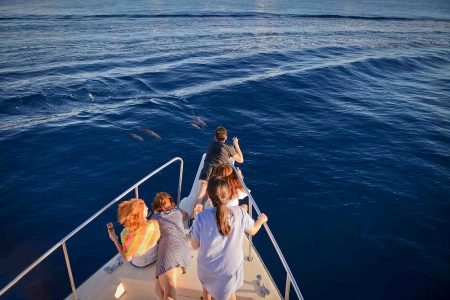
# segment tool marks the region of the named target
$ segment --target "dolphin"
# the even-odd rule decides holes
[[[142,137],[136,134],[132,133],[128,133],[132,138],[136,140],[141,141],[143,142],[144,140]]]
[[[146,133],[150,136],[154,137],[158,139],[162,139],[160,135],[153,131],[149,129],[145,128],[140,128],[142,131]]]
[[[191,123],[191,126],[194,128],[201,130],[201,127],[198,125],[194,123]]]
[[[195,116],[195,118],[199,124],[203,127],[207,127],[206,121],[205,123],[199,116]]]

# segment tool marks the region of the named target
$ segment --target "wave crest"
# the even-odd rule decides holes
[[[407,17],[385,16],[369,16],[349,15],[327,14],[290,14],[268,13],[251,12],[235,13],[212,13],[185,13],[163,14],[105,14],[83,15],[21,15],[0,17],[0,21],[11,20],[26,20],[35,19],[39,20],[46,19],[73,20],[96,19],[110,19],[108,18],[123,19],[168,18],[277,18],[299,18],[322,19],[339,19],[362,20],[385,21],[442,21],[449,22],[449,19],[426,17]]]

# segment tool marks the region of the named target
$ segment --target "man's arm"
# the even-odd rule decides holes
[[[234,160],[239,163],[243,163],[244,161],[243,153],[242,152],[239,145],[239,141],[237,137],[234,137],[233,140],[233,145],[235,149],[236,153],[233,157]]]

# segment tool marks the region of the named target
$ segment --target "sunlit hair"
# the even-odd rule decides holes
[[[160,212],[162,211],[166,211],[174,208],[175,207],[175,203],[172,197],[168,193],[164,192],[161,192],[157,193],[153,201],[152,207],[154,211]]]
[[[134,231],[145,225],[147,222],[146,218],[144,215],[144,211],[146,206],[144,201],[142,199],[132,198],[134,199],[126,200],[119,204],[118,211],[118,220],[120,224],[132,231]]]
[[[227,131],[225,127],[221,126],[220,126],[216,128],[215,132],[215,136],[216,140],[221,141],[225,141],[227,137]]]
[[[225,177],[215,176],[211,176],[208,181],[207,191],[208,195],[211,200],[214,207],[216,207],[216,220],[219,231],[221,235],[225,236],[229,236],[231,228],[228,221],[228,217],[230,213],[229,209],[226,205],[230,199],[230,191],[228,181]]]
[[[214,169],[213,173],[214,174],[212,175],[225,177],[228,181],[230,192],[230,199],[234,199],[238,197],[239,193],[239,191],[243,189],[243,187],[237,175],[229,164],[223,164]]]

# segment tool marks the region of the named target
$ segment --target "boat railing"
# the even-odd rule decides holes
[[[264,223],[264,227],[283,265],[286,272],[286,281],[284,297],[285,300],[289,300],[290,292],[290,288],[292,284],[292,286],[298,298],[302,300],[304,299],[302,294],[286,260],[273,235],[267,223]],[[241,175],[241,174],[231,161],[229,163],[230,165],[238,176],[238,177],[248,196],[249,207],[248,210],[250,216],[252,217],[254,207],[258,217],[261,213],[261,212],[252,196],[250,191],[247,187]],[[252,255],[253,244],[251,235],[249,235],[249,246],[247,260],[253,260]]]
[[[179,157],[175,157],[150,173],[129,188],[97,212],[57,243],[29,266],[4,287],[0,291],[0,296],[4,295],[9,290],[19,281],[39,264],[60,247],[62,248],[64,255],[67,269],[72,291],[73,298],[77,300],[79,299],[76,291],[76,286],[73,277],[66,242],[76,234],[99,216],[106,210],[130,193],[134,191],[136,198],[139,198],[139,186],[158,173],[170,165],[177,161],[180,161],[177,201],[178,206],[180,202],[183,173],[183,160]],[[286,271],[286,282],[284,298],[289,300],[290,290],[291,284],[299,300],[303,300],[303,297],[292,273],[267,223],[265,223],[264,227]],[[252,216],[253,207],[259,217],[261,212],[242,178],[234,165],[230,164],[236,173],[249,198],[249,215]],[[252,260],[252,251],[253,245],[251,236],[249,236],[248,260]]]
[[[75,300],[79,299],[77,295],[75,283],[73,277],[67,249],[66,242],[86,226],[94,220],[106,210],[130,193],[134,191],[136,198],[139,198],[139,186],[152,177],[170,165],[177,161],[180,161],[178,188],[177,203],[179,204],[180,200],[183,171],[183,160],[179,157],[175,157],[150,173],[136,183],[109,203],[88,219],[66,236],[35,261],[28,267],[18,275],[10,282],[6,286],[0,290],[0,296],[4,295],[7,291],[38,265],[61,246],[64,254],[67,269],[72,290],[73,297]]]

